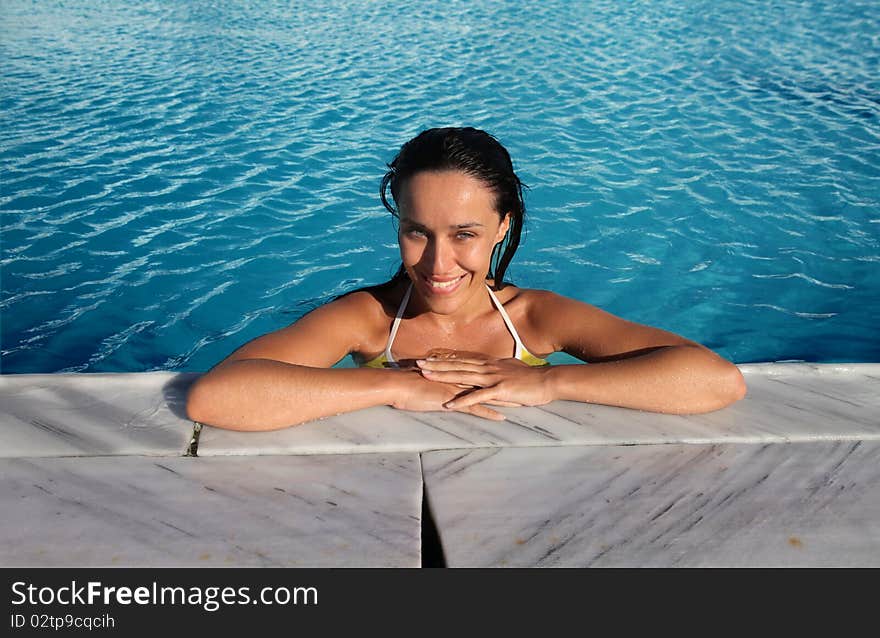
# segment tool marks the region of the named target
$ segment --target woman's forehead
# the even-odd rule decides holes
[[[399,210],[401,218],[408,218],[416,222],[423,218],[448,218],[451,225],[475,222],[485,224],[487,220],[494,217],[497,223],[497,213],[495,209],[495,193],[478,179],[459,171],[445,171],[441,172],[421,172],[410,177],[403,186],[400,195]]]

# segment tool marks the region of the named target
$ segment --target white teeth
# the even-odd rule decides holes
[[[456,279],[446,282],[437,282],[432,280],[428,280],[428,283],[434,288],[448,288],[452,286],[461,280],[463,276]]]

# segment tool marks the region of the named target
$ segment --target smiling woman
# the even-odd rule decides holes
[[[562,399],[678,414],[705,412],[721,408],[745,396],[746,387],[738,368],[703,346],[672,333],[619,318],[591,305],[547,291],[522,289],[504,281],[504,273],[518,246],[525,213],[521,185],[506,149],[490,134],[473,128],[427,129],[404,145],[381,182],[382,203],[399,219],[400,271],[387,283],[349,293],[311,312],[293,324],[245,344],[199,379],[190,392],[186,409],[193,420],[233,430],[263,430],[283,428],[326,416],[382,404],[413,411],[455,410],[499,421],[505,417],[491,406],[515,407],[539,405]],[[589,364],[550,365],[542,358],[561,350]],[[331,367],[350,353],[361,368]]]

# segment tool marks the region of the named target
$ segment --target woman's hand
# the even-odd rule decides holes
[[[463,389],[454,384],[442,383],[429,380],[414,370],[395,370],[391,373],[400,375],[400,390],[391,406],[397,409],[416,411],[457,411],[492,420],[498,421],[505,420],[504,415],[478,402],[469,402],[464,405],[454,407],[447,404],[462,395]]]
[[[513,407],[543,405],[553,400],[546,367],[533,367],[515,358],[495,359],[470,353],[459,353],[440,357],[431,357],[416,362],[425,379],[454,386],[476,388],[444,403],[445,408],[460,409],[480,404],[484,404]]]

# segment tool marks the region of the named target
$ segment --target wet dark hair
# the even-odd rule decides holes
[[[425,171],[460,171],[481,181],[496,194],[495,207],[501,219],[509,212],[510,224],[506,237],[494,247],[487,276],[495,280],[495,289],[504,288],[504,275],[520,243],[525,214],[523,188],[527,188],[515,174],[509,153],[494,136],[484,131],[470,127],[459,128],[445,127],[424,130],[402,146],[398,154],[388,165],[389,169],[381,180],[380,195],[383,205],[395,218],[399,218],[399,208],[388,199],[388,188],[395,203],[405,182],[415,174]],[[402,264],[391,282],[408,277]]]

